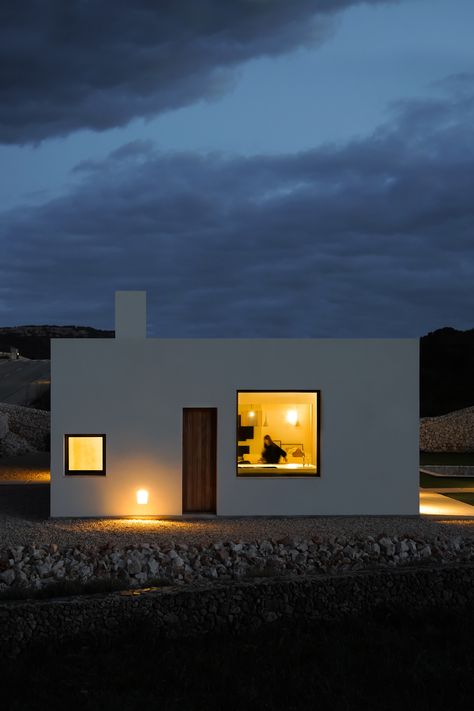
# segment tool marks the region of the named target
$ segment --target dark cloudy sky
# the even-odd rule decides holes
[[[140,0],[3,0],[0,10],[0,326],[34,323],[74,323],[112,329],[115,289],[147,289],[149,297],[149,333],[156,336],[291,337],[413,337],[445,325],[474,328],[474,3],[470,0]]]

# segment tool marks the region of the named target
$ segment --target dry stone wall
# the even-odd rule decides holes
[[[125,586],[140,587],[157,578],[173,583],[182,584],[211,579],[232,580],[261,576],[323,574],[354,571],[380,567],[388,568],[407,564],[465,562],[474,561],[474,538],[440,537],[428,540],[382,535],[376,538],[370,536],[362,538],[333,537],[322,542],[317,539],[302,540],[286,538],[278,541],[264,540],[252,542],[219,542],[207,545],[169,544],[165,545],[149,544],[120,547],[112,544],[99,547],[84,546],[59,547],[55,544],[18,546],[0,549],[0,590],[19,587],[40,589],[63,580],[73,580],[85,583],[94,579],[120,580]]]
[[[422,418],[420,424],[420,450],[424,452],[474,452],[474,407],[469,407],[440,416]]]
[[[72,639],[90,641],[98,637],[117,637],[132,628],[147,634],[177,637],[198,635],[213,631],[223,632],[257,628],[263,624],[282,619],[340,619],[350,615],[360,615],[381,607],[398,609],[402,606],[414,610],[444,605],[465,607],[474,603],[474,565],[450,565],[431,568],[407,568],[326,576],[312,576],[233,582],[198,583],[186,586],[41,601],[0,603],[0,657],[14,657],[32,645],[43,650],[45,644],[54,645]]]

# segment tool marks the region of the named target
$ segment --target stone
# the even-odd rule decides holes
[[[141,572],[142,568],[140,561],[135,558],[130,559],[130,557],[127,561],[126,568],[128,573],[132,575],[135,575]]]
[[[395,546],[391,539],[387,537],[382,537],[384,538],[379,539],[379,545],[381,550],[383,554],[390,557],[394,555],[395,551]]]
[[[410,550],[407,541],[403,540],[399,542],[398,546],[398,550],[401,555],[408,554],[409,550]]]
[[[25,546],[18,546],[14,547],[10,547],[10,551],[14,561],[17,562],[21,561],[23,555],[24,547]]]
[[[15,574],[14,569],[10,568],[0,573],[0,581],[5,584],[7,585],[11,585],[15,579]]]
[[[51,565],[48,563],[44,563],[37,565],[36,569],[40,576],[40,577],[44,578],[44,577],[48,576],[51,571]]]
[[[149,571],[153,577],[155,575],[159,569],[159,563],[156,559],[152,558],[150,558],[147,563]]]
[[[358,557],[358,553],[354,546],[348,545],[347,544],[343,550],[344,555],[349,561],[352,560],[356,559]]]

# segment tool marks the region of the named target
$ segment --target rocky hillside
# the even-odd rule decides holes
[[[114,331],[95,329],[91,327],[73,326],[37,325],[24,326],[0,328],[0,351],[9,352],[11,347],[16,347],[22,356],[31,359],[50,359],[50,338],[114,338]]]
[[[0,457],[15,456],[37,451],[48,451],[50,438],[50,412],[14,405],[0,403]]]
[[[422,418],[420,425],[420,450],[424,452],[474,452],[474,407],[469,407],[438,417],[434,417]]]

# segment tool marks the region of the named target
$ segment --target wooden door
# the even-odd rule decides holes
[[[217,443],[217,408],[183,408],[183,513],[216,513],[216,465]]]

